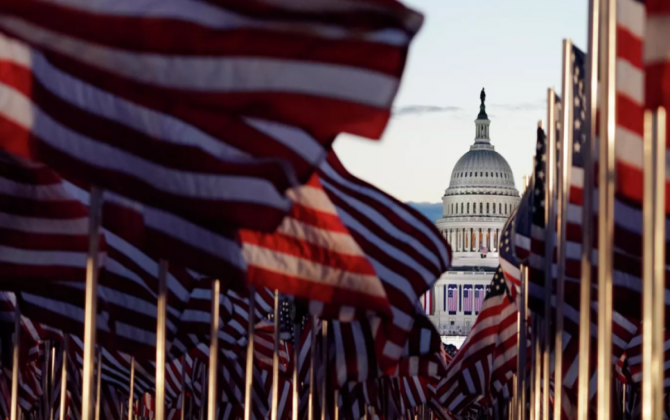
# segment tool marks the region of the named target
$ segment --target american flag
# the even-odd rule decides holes
[[[421,304],[424,310],[427,315],[434,315],[434,296],[433,289],[429,289],[421,298]]]
[[[516,208],[509,217],[502,231],[499,246],[499,263],[508,281],[512,283],[518,293],[520,286],[520,272],[518,258],[514,251],[513,241],[514,235],[514,229],[517,218],[519,214]]]
[[[457,414],[479,398],[490,398],[491,375],[496,367],[506,368],[513,365],[507,357],[513,353],[514,342],[513,338],[516,334],[517,307],[515,302],[516,292],[505,279],[502,269],[499,266],[490,284],[490,291],[487,295],[478,318],[463,345],[447,368],[447,374],[441,379],[436,387],[436,394],[440,403],[449,410]],[[494,356],[501,354],[503,358],[494,364]]]
[[[449,284],[451,285],[445,286],[447,293],[445,300],[445,311],[448,310],[449,314],[456,314],[458,311],[458,286],[454,284]]]
[[[481,310],[485,296],[484,286],[482,285],[475,285],[474,288],[474,308],[475,314],[479,314]]]
[[[463,312],[467,315],[472,314],[473,308],[473,295],[472,293],[473,289],[473,285],[463,285]]]

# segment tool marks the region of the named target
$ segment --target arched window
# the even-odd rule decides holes
[[[462,214],[463,212],[463,203],[461,203],[460,213]]]
[[[479,208],[479,213],[482,214],[483,212],[483,203],[480,202],[479,205],[480,203]]]
[[[502,213],[502,205],[503,204],[499,203],[499,211],[498,209],[499,213],[503,214]]]
[[[495,174],[495,177],[500,177],[497,175],[499,175],[497,171]]]
[[[490,176],[489,175],[488,171],[486,172],[485,173],[486,177]]]
[[[492,210],[493,214],[497,213],[496,212],[496,208],[495,203],[493,203]]]
[[[470,203],[467,203],[467,212],[469,215],[470,211]]]
[[[480,176],[483,176],[483,172],[480,172]]]
[[[486,203],[486,212],[488,215],[489,211],[489,203]]]

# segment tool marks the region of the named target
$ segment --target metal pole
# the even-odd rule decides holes
[[[245,393],[244,420],[252,420],[253,388],[253,369],[255,333],[255,287],[251,284],[249,287],[249,300],[248,323],[248,342],[246,366]],[[207,420],[215,420],[213,417]]]
[[[590,375],[589,368],[589,361],[591,333],[591,297],[592,269],[593,221],[594,167],[596,124],[598,80],[599,45],[598,41],[599,25],[599,0],[589,0],[589,46],[588,59],[586,65],[587,80],[586,87],[586,123],[588,127],[588,134],[582,149],[584,166],[583,171],[582,241],[580,292],[579,355],[578,368],[579,372],[577,380],[578,389],[577,396],[576,420],[588,420],[589,386]]]
[[[96,395],[95,416],[95,420],[100,420],[100,407],[102,403],[101,388],[101,378],[102,356],[102,351],[99,347],[98,352],[97,368],[96,387]]]
[[[308,409],[308,420],[314,420],[315,400],[315,392],[316,388],[315,384],[316,378],[315,370],[316,366],[315,360],[316,356],[316,349],[317,323],[318,321],[316,316],[312,316],[311,322],[310,353],[311,354],[310,361],[310,381],[309,386]]]
[[[218,344],[219,318],[220,302],[220,280],[215,278],[212,282],[212,295],[211,318],[209,357],[209,373],[208,390],[207,413],[207,420],[216,420],[216,411],[218,399],[216,394],[217,392],[217,377],[218,355],[219,351]],[[247,416],[247,412],[250,405],[245,405],[245,420],[250,420]],[[253,346],[253,338],[249,337],[249,346]],[[253,305],[250,304],[250,313],[253,313]],[[247,371],[249,368],[249,361],[247,361]],[[251,292],[250,294],[250,303],[252,301]],[[247,383],[249,382],[249,378],[247,378]]]
[[[545,218],[544,243],[545,249],[544,262],[545,266],[544,275],[545,300],[544,305],[543,351],[542,400],[542,418],[548,420],[550,407],[549,398],[551,343],[551,328],[553,280],[554,249],[556,230],[556,207],[555,203],[556,165],[556,147],[557,143],[556,134],[555,107],[555,93],[553,88],[549,88],[547,94],[547,115],[546,152],[545,163],[546,167],[545,200]]]
[[[542,366],[542,353],[540,339],[542,332],[542,324],[538,319],[537,315],[533,315],[533,330],[535,346],[534,353],[535,354],[534,361],[534,411],[535,413],[534,420],[539,420],[541,417],[541,397],[542,393],[541,388]]]
[[[203,368],[201,371],[201,403],[199,416],[199,420],[203,420],[204,418],[205,405],[206,397],[207,375],[206,376],[205,372]]]
[[[612,298],[614,206],[615,178],[615,138],[616,94],[615,90],[616,74],[616,0],[602,0],[601,31],[600,41],[602,58],[600,71],[601,83],[599,160],[599,174],[598,263],[598,363],[597,374],[598,404],[597,411],[599,420],[609,420],[611,416],[611,395],[612,335]]]
[[[513,373],[512,382],[512,396],[509,402],[508,407],[509,419],[517,419],[518,417],[516,411],[518,404],[518,399],[517,388],[518,384],[517,380],[517,375]]]
[[[527,277],[527,266],[520,264],[520,293],[521,301],[518,310],[518,338],[517,373],[518,377],[516,390],[517,396],[517,415],[519,419],[525,419],[526,407],[526,366],[527,344],[527,322],[526,318],[527,296],[527,289],[526,285]]]
[[[82,403],[81,420],[93,420],[95,413],[94,409],[95,405],[93,386],[95,370],[97,295],[98,271],[98,255],[101,213],[103,190],[92,186],[90,195],[89,212],[89,251],[87,259],[86,276],[85,311],[83,354]]]
[[[128,420],[133,420],[133,413],[134,393],[134,389],[135,361],[134,356],[130,356],[130,372],[129,395]],[[65,419],[60,419],[63,420]]]
[[[665,236],[666,229],[665,220],[665,208],[666,198],[665,194],[666,176],[666,141],[667,137],[666,128],[666,113],[664,107],[656,109],[654,129],[655,137],[654,141],[655,147],[655,183],[654,228],[654,253],[654,316],[654,324],[653,328],[654,334],[654,365],[655,383],[654,418],[663,418],[664,380],[664,358],[665,280],[665,255],[666,251]]]
[[[327,376],[328,371],[327,366],[327,341],[328,325],[328,321],[324,320],[322,322],[322,331],[321,364],[323,370],[323,374],[321,382],[321,391],[320,395],[321,399],[321,420],[327,420],[328,416],[327,393]]]
[[[19,359],[20,343],[21,321],[21,317],[18,300],[18,297],[15,303],[13,347],[12,378],[11,401],[10,416],[10,420],[18,420],[18,399],[19,377]]]
[[[68,417],[66,417],[67,406],[66,408],[67,400],[67,370],[68,352],[69,336],[65,334],[63,340],[62,359],[61,386],[60,393],[60,411],[59,420],[64,420]]]
[[[279,291],[275,288],[274,297],[274,343],[273,352],[272,383],[271,417],[271,420],[278,420],[279,392],[279,336],[280,324],[279,320],[280,314],[280,298]]]
[[[167,296],[168,292],[167,287],[168,261],[162,259],[159,261],[158,274],[157,318],[156,349],[156,381],[155,390],[156,394],[155,405],[155,420],[165,420],[165,382],[166,360],[166,320]]]
[[[334,420],[338,420],[340,419],[339,408],[339,392],[336,388],[334,391]]]
[[[663,413],[664,329],[665,308],[664,303],[665,229],[665,112],[661,107],[657,112],[646,111],[644,121],[644,191],[643,214],[643,336],[642,344],[643,348],[642,419],[662,418]]]
[[[563,365],[562,361],[564,318],[565,272],[567,241],[567,215],[570,190],[570,175],[572,164],[573,137],[572,126],[573,103],[572,80],[573,73],[572,68],[572,42],[566,38],[563,42],[563,73],[562,90],[563,98],[561,134],[562,140],[560,172],[558,176],[557,237],[557,257],[556,304],[555,351],[554,402],[554,419],[560,419],[562,408],[562,391]]]
[[[55,370],[56,364],[56,345],[51,346],[51,359],[50,376],[49,399],[49,420],[53,420],[54,416],[53,393],[53,388],[55,384],[56,380],[56,374]]]
[[[300,324],[297,319],[294,322],[294,342],[292,360],[294,361],[293,365],[292,380],[292,420],[299,420],[299,404],[300,382],[299,374],[300,340],[301,331]]]
[[[185,379],[186,372],[185,368],[186,362],[186,356],[182,356],[181,361],[182,359],[181,366],[181,406],[180,419],[185,420],[186,402]]]

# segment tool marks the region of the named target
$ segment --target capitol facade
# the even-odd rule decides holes
[[[440,277],[430,294],[423,297],[427,312],[445,341],[459,346],[473,325],[480,310],[489,284],[498,266],[498,247],[499,237],[507,219],[519,202],[519,192],[515,186],[513,173],[505,158],[495,151],[490,138],[490,121],[486,113],[485,102],[486,95],[482,89],[480,111],[475,122],[475,139],[468,152],[463,155],[453,168],[449,185],[442,198],[443,206],[442,217],[436,221],[436,226],[452,246],[453,254],[452,268]]]

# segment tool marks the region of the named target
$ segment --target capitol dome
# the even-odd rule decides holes
[[[449,185],[443,197],[443,217],[437,221],[437,227],[450,242],[455,252],[460,253],[460,257],[473,257],[490,256],[497,259],[497,243],[500,232],[519,200],[519,193],[515,186],[513,173],[508,163],[503,156],[496,152],[489,135],[490,121],[486,112],[485,101],[486,96],[483,89],[480,96],[481,102],[480,111],[475,122],[476,130],[474,142],[468,151],[458,161],[453,169]]]

